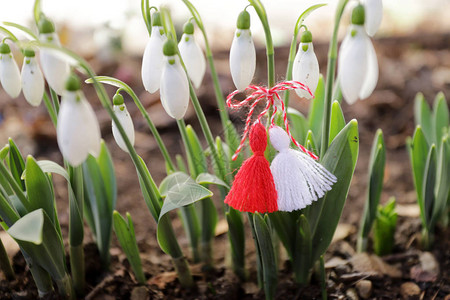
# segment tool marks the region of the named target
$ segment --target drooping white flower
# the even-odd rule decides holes
[[[63,94],[61,100],[61,104],[58,116],[57,131],[57,139],[58,145],[63,156],[72,166],[79,166],[87,157],[89,153],[96,156],[100,153],[100,128],[94,112],[91,106],[80,89],[79,79],[71,75],[67,81],[66,89]]]
[[[278,196],[278,210],[283,211],[290,211],[302,209],[324,196],[326,192],[332,189],[332,185],[336,182],[337,178],[323,166],[307,155],[299,151],[289,148],[290,143],[290,139],[286,132],[281,128],[277,126],[272,126],[269,130],[270,140],[273,147],[280,152],[276,155],[271,164],[271,170]]]
[[[161,102],[168,115],[178,120],[183,118],[187,110],[189,103],[189,84],[188,79],[176,53],[175,47],[176,47],[175,43],[171,40],[167,40],[164,45],[164,53],[165,57],[161,80],[160,93]]]
[[[66,81],[70,74],[70,70],[69,63],[60,55],[54,50],[48,48],[42,47],[40,51],[40,60],[43,73],[49,85],[59,96],[64,92]],[[44,17],[40,19],[39,29],[41,42],[48,43],[58,46],[60,46],[59,38],[55,31],[53,23]]]
[[[204,76],[206,68],[206,63],[204,55],[202,50],[198,44],[195,40],[193,35],[194,29],[193,23],[189,22],[184,25],[184,33],[179,43],[179,49],[181,57],[186,67],[189,77],[192,81],[195,87],[197,88],[200,86]]]
[[[363,0],[362,2],[365,7],[365,27],[366,31],[369,36],[374,36],[378,29],[381,23],[383,15],[383,5],[382,0]]]
[[[319,78],[319,66],[317,58],[314,52],[312,41],[312,36],[310,31],[305,31],[302,35],[301,41],[293,64],[292,77],[293,81],[298,81],[308,86],[312,94],[314,95],[318,84]],[[311,95],[307,91],[300,89],[294,89],[299,97],[303,97],[308,99],[312,99]]]
[[[230,51],[230,70],[233,81],[236,87],[239,91],[243,91],[251,82],[255,73],[256,63],[256,53],[250,30],[250,16],[248,12],[244,11],[238,16],[237,27]]]
[[[19,96],[21,89],[20,71],[15,61],[10,49],[9,45],[3,42],[0,46],[0,82],[4,89],[11,98],[15,98]]]
[[[123,128],[131,144],[134,145],[135,139],[135,135],[133,122],[129,113],[124,103],[123,95],[116,94],[113,99],[114,106],[113,107],[114,112]],[[112,121],[112,130],[113,136],[118,146],[125,152],[129,152],[123,139],[114,121]]]
[[[378,78],[378,64],[376,54],[374,48],[370,39],[366,33],[363,26],[364,22],[364,16],[362,20],[352,16],[352,24],[341,46],[338,61],[338,74],[341,90],[345,100],[350,104],[354,103],[359,98],[364,99],[370,96],[376,86]],[[355,8],[365,10],[361,5]],[[354,9],[353,15],[356,13]]]
[[[159,89],[164,59],[163,50],[163,44],[166,39],[163,28],[161,24],[159,13],[155,12],[153,16],[151,36],[147,44],[144,52],[141,70],[142,81],[145,89],[150,93],[155,93]]]
[[[24,52],[24,59],[22,67],[21,78],[23,93],[26,100],[33,106],[38,106],[41,102],[43,97],[45,86],[43,75],[36,60],[34,51],[30,49],[26,49]]]

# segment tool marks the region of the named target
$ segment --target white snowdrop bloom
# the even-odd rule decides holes
[[[277,126],[272,126],[269,130],[270,141],[273,146],[279,153],[276,155],[271,164],[271,170],[278,196],[278,209],[281,211],[292,211],[302,209],[324,196],[326,192],[332,189],[332,186],[337,180],[335,176],[319,163],[307,155],[299,151],[289,148],[290,143],[290,139],[287,133],[281,128]]]
[[[11,98],[15,98],[19,96],[21,89],[21,85],[20,72],[18,67],[11,52],[9,45],[3,42],[0,46],[0,80],[1,84],[6,92]]]
[[[365,7],[365,29],[368,35],[370,36],[374,36],[377,31],[378,30],[382,20],[383,14],[383,5],[382,0],[363,0],[362,2]]]
[[[301,41],[294,61],[292,73],[292,78],[294,81],[298,81],[308,86],[312,94],[314,95],[318,84],[319,78],[319,66],[317,58],[314,52],[312,41],[312,36],[310,31],[305,31],[302,35]],[[294,89],[299,97],[303,97],[308,99],[312,99],[312,97],[307,91],[300,89]]]
[[[113,99],[114,104],[113,109],[115,114],[123,128],[131,144],[134,146],[135,138],[135,134],[133,122],[129,113],[124,103],[123,96],[119,94],[116,94]],[[113,136],[118,146],[125,152],[129,152],[123,139],[114,121],[112,121],[112,130]]]
[[[356,19],[352,15],[352,24],[341,46],[338,61],[338,74],[341,90],[345,100],[351,105],[359,98],[364,99],[370,96],[376,86],[378,78],[378,64],[376,54],[374,48],[370,39],[363,28],[364,19],[360,20]],[[364,8],[358,5],[355,9],[359,7]]]
[[[66,81],[70,74],[70,67],[68,61],[66,60],[54,50],[42,47],[40,51],[40,60],[43,73],[48,84],[59,96],[64,92]],[[40,37],[40,42],[49,43],[58,46],[60,46],[59,38],[55,31],[54,26],[48,19],[42,18],[39,25]]]
[[[250,30],[250,15],[245,10],[238,16],[237,27],[231,47],[230,52],[230,70],[233,81],[236,87],[239,91],[243,91],[252,81],[255,72],[256,64],[256,53]]]
[[[160,93],[161,102],[168,115],[178,120],[183,118],[187,110],[189,103],[189,83],[185,71],[181,65],[179,58],[176,54],[175,43],[171,40],[167,40],[164,45],[164,52],[165,58],[161,80]]]
[[[163,28],[161,24],[159,13],[154,13],[153,16],[151,36],[147,44],[144,52],[141,70],[142,81],[145,89],[150,93],[155,93],[159,89],[164,60],[163,49],[163,44],[166,39]]]
[[[58,145],[63,156],[72,166],[79,166],[87,157],[89,153],[96,156],[100,153],[100,144],[101,140],[100,133],[100,128],[94,112],[91,106],[80,89],[80,83],[78,78],[71,75],[67,81],[67,88],[64,92],[61,99],[61,104],[58,116],[57,131],[57,139]]]
[[[181,57],[184,63],[188,73],[189,77],[193,83],[196,89],[200,86],[204,76],[206,68],[206,63],[204,55],[202,50],[198,44],[195,40],[193,35],[194,29],[193,23],[189,22],[184,25],[184,33],[179,43],[179,49]]]
[[[26,49],[24,52],[24,61],[22,67],[21,78],[23,93],[26,100],[33,106],[39,106],[42,100],[44,92],[45,86],[43,75],[36,60],[34,51],[30,49]]]

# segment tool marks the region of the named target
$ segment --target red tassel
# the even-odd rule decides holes
[[[277,199],[277,192],[275,188],[274,180],[271,172],[269,162],[265,159],[264,154],[267,144],[267,135],[265,127],[259,122],[256,122],[251,129],[249,138],[250,146],[254,154],[243,163],[235,178],[231,189],[224,202],[237,210],[244,212],[258,212],[262,213],[269,212],[273,212],[278,210]]]

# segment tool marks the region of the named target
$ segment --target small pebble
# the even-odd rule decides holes
[[[147,288],[144,286],[138,286],[134,288],[133,289],[131,293],[130,300],[144,300],[149,299],[149,294]]]
[[[420,288],[413,282],[406,282],[401,285],[400,289],[402,297],[402,299],[408,300],[409,299],[417,299],[421,292]]]
[[[359,300],[358,294],[357,293],[355,289],[353,288],[349,288],[346,292],[347,299],[354,300]]]
[[[360,297],[363,299],[367,299],[370,298],[372,291],[373,285],[372,287],[372,282],[369,280],[361,280],[356,283],[356,288]]]

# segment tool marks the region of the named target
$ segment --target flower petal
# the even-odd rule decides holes
[[[308,86],[314,96],[314,94],[318,84],[319,76],[319,66],[317,58],[314,52],[313,45],[312,43],[301,43],[294,61],[292,77],[294,81],[298,81]],[[312,99],[311,95],[306,91],[299,89],[295,90],[299,97],[303,97],[308,99]],[[306,47],[306,51],[302,48]]]
[[[11,98],[15,98],[19,96],[21,89],[20,71],[11,53],[6,54],[2,54],[0,57],[0,81],[4,89]]]
[[[160,92],[161,102],[168,115],[178,120],[183,118],[187,110],[189,102],[189,83],[185,72],[180,63],[178,56],[171,56],[166,58],[163,69],[161,80]]]
[[[60,56],[62,55],[55,54],[54,50],[46,48],[42,48],[40,51],[40,60],[43,73],[49,85],[58,95],[62,95],[65,89],[65,84],[66,80],[70,73],[69,63]],[[40,34],[41,41],[51,43],[59,46],[60,44],[59,39],[56,33],[51,33],[47,34]]]
[[[183,34],[183,35],[179,44],[179,50],[182,58],[187,70],[188,74],[194,85],[197,89],[200,86],[204,76],[206,68],[206,63],[204,55],[202,50],[195,40],[193,34]]]
[[[122,105],[114,105],[113,109],[120,123],[124,129],[126,134],[132,145],[134,145],[135,139],[135,134],[133,122],[129,113],[126,107],[123,103]],[[114,121],[112,121],[112,132],[115,140],[119,147],[125,152],[129,152],[123,139]]]
[[[45,86],[43,75],[36,61],[36,57],[24,57],[24,61],[22,67],[21,78],[23,93],[26,100],[33,106],[39,106],[42,100],[44,92]]]
[[[382,0],[364,0],[363,3],[365,7],[365,29],[368,35],[370,36],[374,36],[378,29],[381,23],[383,14],[383,7]]]
[[[163,65],[164,61],[163,48],[163,44],[166,38],[163,32],[163,28],[158,26],[152,26],[152,33],[144,52],[141,71],[142,81],[145,88],[149,93],[155,93],[159,89]]]
[[[352,25],[345,39],[342,44],[338,60],[338,75],[343,96],[349,104],[353,104],[357,99],[364,83],[368,68],[367,63],[367,52],[366,34],[363,27],[359,25]]]
[[[367,45],[367,61],[368,65],[367,72],[365,78],[364,84],[359,94],[360,99],[364,99],[370,96],[375,88],[377,84],[379,74],[377,58],[376,53],[370,38],[367,37],[366,41]]]
[[[238,29],[235,34],[230,51],[230,69],[233,81],[236,87],[239,91],[243,91],[251,82],[253,78],[255,72],[256,62],[256,54],[254,44],[252,39],[250,29],[242,30]]]

